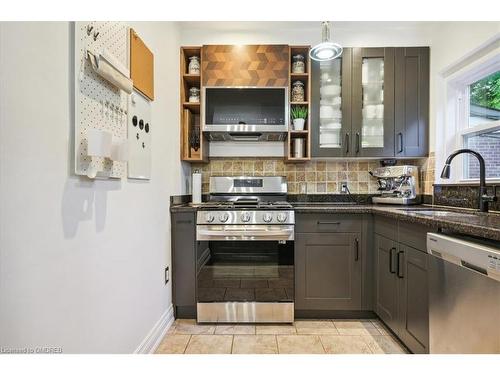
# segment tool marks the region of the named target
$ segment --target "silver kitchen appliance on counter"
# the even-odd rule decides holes
[[[370,172],[370,176],[376,177],[379,185],[378,190],[382,195],[371,198],[373,203],[399,204],[402,205],[417,204],[421,203],[421,198],[419,194],[419,174],[418,167],[409,165],[403,165],[399,166],[392,166],[380,167]]]
[[[500,314],[500,249],[497,242],[467,238],[463,236],[452,236],[441,234],[427,233],[427,250],[429,254],[429,326],[430,340],[429,345],[430,353],[441,354],[477,354],[481,353],[500,354],[500,325],[498,321]]]
[[[227,322],[250,323],[294,322],[294,228],[295,220],[293,207],[286,201],[287,185],[285,177],[210,177],[210,200],[199,206],[197,214],[196,237],[198,242],[197,259],[197,322]]]

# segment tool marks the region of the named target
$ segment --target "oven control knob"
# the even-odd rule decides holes
[[[243,222],[249,222],[251,217],[250,213],[248,212],[243,212],[241,216],[242,223]]]
[[[287,219],[287,214],[282,212],[283,213],[278,213],[277,218],[278,221],[281,222],[285,222]]]
[[[229,217],[228,213],[224,212],[219,215],[219,218],[220,222],[224,222],[223,223],[227,221]]]
[[[205,221],[209,223],[213,222],[214,221],[214,217],[212,213],[206,213],[205,216]]]
[[[264,222],[268,223],[272,221],[272,214],[270,213],[264,213],[263,218]]]

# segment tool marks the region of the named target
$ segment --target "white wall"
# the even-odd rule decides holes
[[[454,150],[454,134],[449,134],[450,129],[454,129],[456,124],[447,124],[446,119],[447,104],[446,93],[446,76],[450,67],[460,63],[465,58],[496,36],[500,36],[500,22],[450,22],[444,23],[433,29],[432,38],[431,60],[430,105],[430,143],[431,151],[435,151],[436,171],[440,172],[448,153]],[[435,181],[440,182],[439,172],[435,174]],[[458,167],[459,159],[453,163]],[[449,183],[450,179],[441,181]]]
[[[137,23],[133,25],[155,54],[155,99],[152,109],[153,136],[151,181],[93,181],[71,175],[70,140],[72,121],[72,83],[70,65],[73,46],[69,22],[59,23],[0,23],[0,30],[0,276],[0,347],[61,346],[64,352],[89,352],[124,353],[133,352],[171,305],[171,287],[163,282],[163,268],[170,264],[169,195],[185,193],[184,173],[179,161],[178,102],[178,26],[174,23]]]

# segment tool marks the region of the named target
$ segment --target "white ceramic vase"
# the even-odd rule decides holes
[[[297,119],[293,119],[293,126],[294,130],[304,130],[305,119],[301,118],[295,118]]]

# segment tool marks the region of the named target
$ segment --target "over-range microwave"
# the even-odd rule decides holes
[[[202,124],[203,130],[211,141],[283,141],[287,135],[289,123],[288,98],[288,87],[204,87],[202,93],[203,101]]]

